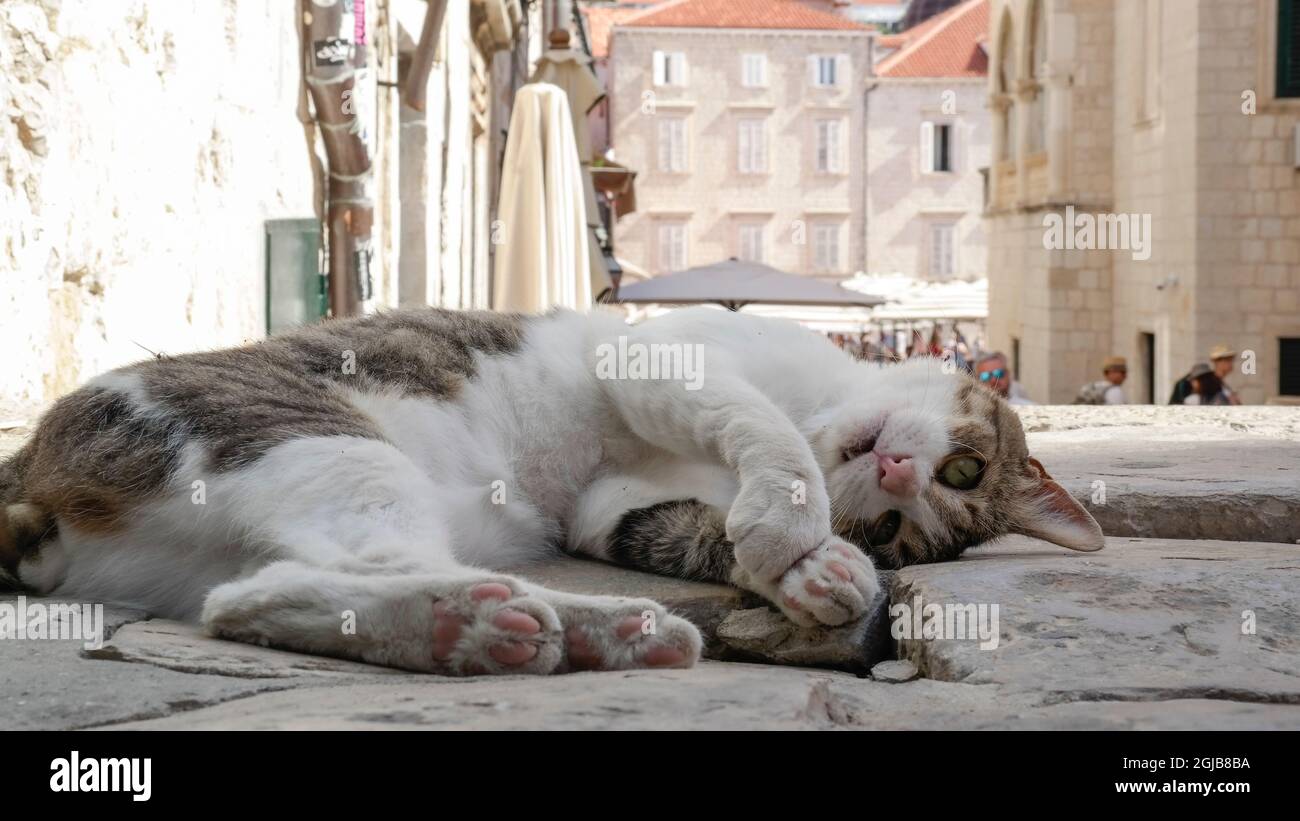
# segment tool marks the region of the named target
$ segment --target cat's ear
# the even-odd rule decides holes
[[[1015,532],[1041,539],[1074,550],[1090,552],[1102,549],[1106,543],[1101,528],[1088,511],[1063,488],[1051,478],[1038,460],[1029,457],[1027,467],[1030,484],[1029,497],[1021,508]]]

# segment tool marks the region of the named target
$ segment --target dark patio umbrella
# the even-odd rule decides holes
[[[843,288],[839,284],[784,272],[759,263],[739,261],[733,258],[725,261],[656,277],[620,288],[617,301],[628,303],[689,304],[716,303],[734,311],[748,304],[876,306],[883,303],[884,299]]]

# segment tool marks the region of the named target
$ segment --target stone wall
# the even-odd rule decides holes
[[[11,0],[0,5],[0,316],[0,341],[7,363],[0,371],[0,396],[7,405],[46,402],[100,371],[147,356],[147,351],[174,353],[239,342],[262,335],[265,323],[263,224],[268,219],[313,216],[313,179],[308,145],[297,117],[300,70],[292,2],[116,2]]]
[[[1165,401],[1173,382],[1216,344],[1254,353],[1255,374],[1237,372],[1229,381],[1247,403],[1265,402],[1278,392],[1278,338],[1300,336],[1300,180],[1294,168],[1294,129],[1300,117],[1300,101],[1270,98],[1274,3],[1257,0],[1150,0],[1138,4],[1090,0],[995,0],[992,20],[1012,27],[1022,73],[1035,59],[1027,51],[1034,8],[1047,19],[1047,184],[1022,184],[1000,195],[989,209],[990,342],[1000,348],[1021,340],[1023,381],[1035,399],[1068,403],[1083,382],[1096,378],[1102,358],[1115,353],[1129,358],[1129,401]],[[1128,250],[1046,251],[1042,246],[1044,213],[1062,213],[1068,203],[1078,212],[1150,216],[1150,257],[1143,260]],[[1154,337],[1153,372],[1145,364],[1144,335]],[[1020,157],[1021,169],[1036,158]]]

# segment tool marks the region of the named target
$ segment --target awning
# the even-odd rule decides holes
[[[730,259],[725,261],[656,277],[646,281],[629,285],[619,291],[619,302],[630,303],[687,304],[715,303],[733,310],[752,304],[807,305],[850,305],[873,306],[883,302],[882,298],[847,289],[836,283],[784,272],[759,263]]]
[[[601,160],[599,164],[592,165],[590,169],[595,189],[606,195],[613,204],[617,218],[636,211],[636,198],[634,182],[638,173],[622,165],[608,160]]]
[[[872,318],[877,321],[978,321],[988,319],[988,280],[984,279],[971,281],[953,280],[936,282],[900,275],[859,275],[844,282],[844,288],[883,297],[886,303],[872,310]]]

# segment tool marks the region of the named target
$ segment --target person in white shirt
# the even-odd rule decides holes
[[[1103,404],[1113,405],[1126,404],[1126,398],[1122,387],[1127,378],[1127,365],[1124,357],[1114,356],[1105,360],[1103,364],[1103,376],[1106,383],[1103,387]]]
[[[1122,357],[1113,356],[1106,359],[1102,364],[1103,379],[1085,384],[1081,389],[1075,400],[1075,404],[1106,405],[1115,405],[1126,404],[1126,397],[1122,386],[1127,376],[1126,360]]]

